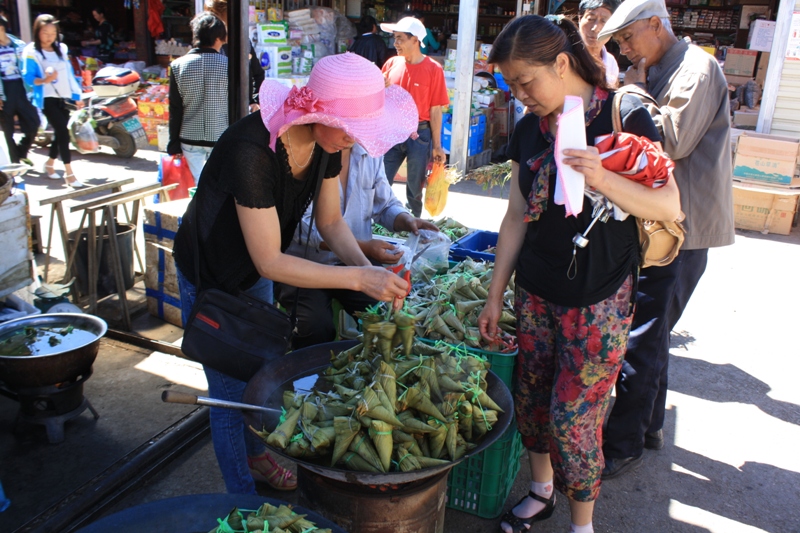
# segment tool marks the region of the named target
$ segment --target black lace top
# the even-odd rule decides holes
[[[276,153],[269,148],[269,133],[264,126],[259,114],[255,113],[235,123],[220,137],[203,170],[197,192],[183,218],[175,239],[174,254],[177,266],[190,282],[196,283],[194,262],[195,240],[193,229],[196,225],[200,244],[199,249],[201,278],[200,289],[217,288],[234,294],[251,286],[258,280],[259,275],[248,253],[236,211],[236,204],[250,208],[276,208],[281,228],[281,250],[285,251],[290,244],[298,223],[312,199],[316,184],[322,152],[320,147],[316,146],[310,169],[303,181],[292,177],[287,153],[280,140],[276,144]],[[328,178],[337,176],[341,170],[341,153],[331,154],[324,176]]]

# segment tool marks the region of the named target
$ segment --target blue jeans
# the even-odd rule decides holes
[[[665,417],[666,396],[668,385],[668,371],[670,334],[683,312],[707,265],[707,249],[694,250],[682,250],[670,266],[642,268],[638,289],[637,302],[626,352],[625,359],[637,373],[625,382],[625,388],[617,387],[615,403],[610,414],[604,434],[603,452],[606,457],[617,459],[640,456],[643,451],[645,433],[652,433],[662,429]]]
[[[212,147],[192,145],[181,143],[181,148],[185,159],[194,178],[195,184],[196,186],[198,184],[203,168],[213,149]]]
[[[415,217],[421,217],[423,194],[423,187],[425,182],[428,163],[430,159],[431,149],[431,131],[429,126],[417,131],[419,137],[415,139],[409,139],[391,148],[384,158],[385,172],[390,185],[403,162],[407,157],[407,181],[406,188],[407,202],[406,206]]]
[[[263,453],[265,449],[263,444],[246,426],[241,412],[239,410],[210,407],[210,420],[212,440],[218,462],[228,493],[241,494],[256,494],[255,485],[247,463],[247,457],[255,457]],[[204,366],[204,370],[208,383],[208,393],[210,398],[241,402],[246,383]],[[183,323],[187,323],[196,298],[196,287],[186,279],[179,269],[176,268],[180,291]],[[272,302],[272,281],[262,278],[245,293],[268,302]]]

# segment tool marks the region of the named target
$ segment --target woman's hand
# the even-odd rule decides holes
[[[478,319],[478,324],[481,335],[488,343],[496,343],[503,331],[497,326],[502,310],[502,301],[498,302],[493,300],[487,300],[486,304],[483,309]]]
[[[403,255],[403,254],[390,243],[380,239],[372,239],[363,243],[362,250],[367,258],[377,261],[384,264],[396,264]]]
[[[564,158],[563,162],[584,175],[586,179],[586,183],[593,188],[600,190],[605,179],[607,171],[602,165],[602,162],[597,148],[590,146],[586,150],[568,149],[563,151]]]
[[[81,100],[77,100],[75,103],[77,109],[79,110],[85,107],[85,105],[83,101]]]
[[[392,301],[399,298],[401,304],[408,291],[408,285],[405,280],[388,270],[381,267],[370,266],[368,267],[359,267],[360,284],[359,291],[364,293],[373,298],[382,301]]]

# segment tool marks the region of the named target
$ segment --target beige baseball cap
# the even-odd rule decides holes
[[[598,36],[598,40],[603,41],[607,40],[615,33],[635,22],[639,20],[649,19],[654,16],[661,18],[669,18],[664,0],[624,0],[619,6],[609,19]]]

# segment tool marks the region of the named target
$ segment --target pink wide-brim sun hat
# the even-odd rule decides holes
[[[259,103],[262,120],[270,133],[270,146],[274,151],[276,141],[288,128],[295,125],[318,123],[343,130],[365,149],[373,157],[382,156],[394,146],[405,141],[417,130],[419,120],[417,107],[410,94],[399,86],[393,85],[386,88],[382,73],[375,64],[352,52],[324,57],[319,60],[313,68],[307,85],[301,89],[294,87],[290,89],[274,79],[267,78],[262,84],[259,93]]]

